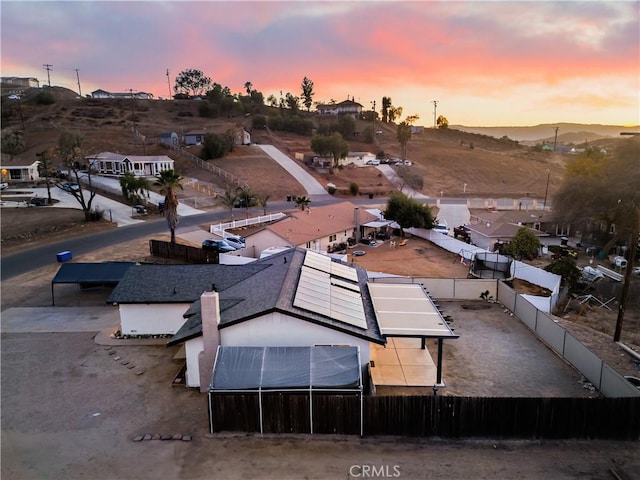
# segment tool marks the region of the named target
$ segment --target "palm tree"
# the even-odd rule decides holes
[[[229,209],[230,213],[231,220],[233,221],[233,210],[234,206],[238,200],[239,196],[237,190],[232,188],[231,186],[227,186],[225,190],[223,195],[219,197],[222,203],[225,207]]]
[[[171,234],[171,244],[176,244],[175,231],[176,225],[178,224],[179,218],[177,211],[179,202],[176,193],[177,189],[183,190],[181,182],[183,179],[178,173],[173,170],[163,170],[157,177],[155,184],[156,186],[160,187],[160,193],[165,195],[164,212]]]
[[[258,194],[256,194],[257,201],[259,205],[263,208],[263,213],[266,217],[267,213],[267,205],[270,198],[270,195]]]
[[[308,206],[311,202],[311,201],[308,197],[304,196],[298,196],[296,200],[296,205],[300,207],[303,212]]]

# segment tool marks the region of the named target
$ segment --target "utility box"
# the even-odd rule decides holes
[[[56,254],[57,261],[61,263],[72,259],[72,252],[70,251],[63,251]]]

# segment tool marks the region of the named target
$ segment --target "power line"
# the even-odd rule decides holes
[[[51,87],[50,76],[50,71],[52,71],[52,65],[50,64],[43,64],[43,65],[47,71],[48,81],[48,86]]]

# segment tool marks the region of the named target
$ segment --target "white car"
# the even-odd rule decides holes
[[[375,166],[380,165],[380,160],[378,159],[371,159],[366,161],[366,165],[371,165]]]
[[[448,224],[444,221],[440,221],[436,220],[436,224],[433,228],[434,231],[447,235],[449,234],[449,229]]]
[[[224,241],[236,249],[241,249],[246,247],[246,240],[244,237],[237,235],[229,235],[224,238]]]
[[[0,190],[3,190],[8,188],[8,183],[6,182],[1,182],[0,185]]]

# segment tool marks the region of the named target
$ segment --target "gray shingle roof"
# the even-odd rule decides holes
[[[217,283],[217,288],[220,293],[221,329],[276,311],[380,344],[387,343],[380,331],[367,285],[367,272],[362,267],[356,267],[367,324],[367,328],[363,329],[293,305],[296,290],[306,250],[296,247],[243,266],[259,267],[250,274],[245,271],[243,280],[226,285]],[[194,303],[187,313],[189,317],[183,326],[168,343],[172,345],[200,335],[202,331],[199,303]],[[169,268],[173,266],[163,266]]]

